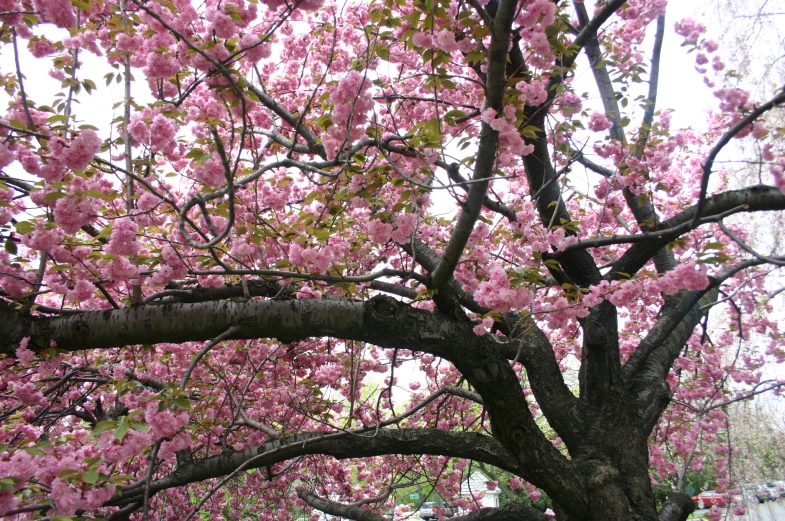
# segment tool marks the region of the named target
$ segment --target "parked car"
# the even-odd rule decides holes
[[[777,494],[773,491],[766,485],[762,484],[763,485],[758,485],[755,491],[755,496],[759,503],[763,503],[766,501],[771,501],[777,499]]]
[[[425,521],[437,518],[441,510],[443,513],[444,517],[451,518],[455,516],[455,511],[447,505],[439,504],[436,502],[424,502],[419,509],[419,515]]]
[[[705,491],[692,498],[693,501],[698,509],[710,508],[713,506],[721,507],[722,508],[727,507],[727,500],[723,495],[712,491]]]
[[[774,500],[785,496],[785,487],[781,486],[779,482],[770,482],[765,484],[771,491],[774,496]]]

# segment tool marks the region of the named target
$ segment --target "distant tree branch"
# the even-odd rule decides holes
[[[448,283],[459,261],[483,205],[489,182],[493,175],[497,151],[498,133],[483,121],[472,181],[487,180],[472,184],[464,206],[438,265],[431,274],[430,285],[433,289],[440,289]],[[492,35],[487,64],[486,97],[484,108],[490,108],[500,113],[503,106],[503,96],[506,83],[506,67],[511,28],[517,6],[517,1],[509,0],[501,0],[492,27]]]
[[[303,455],[324,455],[342,459],[348,459],[389,454],[425,454],[440,455],[484,461],[499,468],[515,473],[522,472],[513,457],[494,438],[474,433],[447,432],[433,429],[372,429],[365,434],[340,432],[334,433],[314,432],[285,437],[239,451],[229,452],[180,465],[173,473],[152,482],[150,488],[151,495],[171,488],[228,475],[233,472],[263,467],[290,460]],[[108,506],[120,506],[138,502],[143,492],[139,487],[118,493],[108,502]]]
[[[714,146],[708,155],[703,165],[700,192],[696,211],[693,218],[694,223],[698,221],[702,215],[706,201],[709,179],[711,174],[714,161],[718,155],[729,142],[739,133],[759,117],[773,108],[785,103],[785,90],[783,90],[767,102],[759,106],[754,109],[724,134]]]
[[[694,218],[698,211],[698,205],[694,205],[662,223],[657,227],[662,229],[646,235],[646,239],[630,247],[614,264],[606,278],[615,279],[620,277],[620,273],[633,274],[643,267],[658,251],[681,234],[692,229],[701,224],[701,220]],[[785,195],[777,188],[763,185],[759,185],[738,190],[726,191],[708,198],[704,203],[703,218],[710,220],[712,216],[727,216],[729,212],[750,212],[780,210],[785,210]],[[667,230],[675,230],[674,235],[669,234]],[[661,238],[656,236],[662,234]]]

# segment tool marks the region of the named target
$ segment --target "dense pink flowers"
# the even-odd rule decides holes
[[[174,121],[160,114],[154,117],[150,127],[151,142],[154,150],[159,151],[164,150],[175,138],[177,131],[177,127]]]
[[[23,384],[18,384],[14,386],[14,395],[18,398],[22,405],[34,405],[40,402],[43,398],[43,395],[33,382],[27,382]]]
[[[75,25],[77,20],[74,12],[74,8],[68,0],[34,0],[34,5],[39,15],[43,21],[52,23],[58,27],[63,28],[69,28]]]
[[[589,124],[588,122],[589,129],[595,132],[600,132],[611,128],[613,124],[603,113],[593,112],[590,117]]]
[[[159,411],[159,403],[152,400],[147,407],[145,413],[145,420],[150,427],[153,435],[159,438],[163,438],[171,436],[179,431],[182,427],[188,423],[189,419],[188,413],[184,411],[176,414],[166,409]]]
[[[89,164],[100,149],[102,141],[95,131],[89,129],[85,129],[77,136],[63,152],[61,159],[66,166],[73,170],[84,170]]]
[[[776,126],[763,116],[738,135],[761,172],[749,184],[725,162],[715,161],[704,222],[656,245],[673,263],[649,256],[650,226],[686,221],[698,198],[705,160],[724,132],[764,101],[757,91],[728,81],[720,48],[698,20],[685,19],[676,26],[711,89],[700,99],[713,109],[708,125],[682,129],[681,107],[658,106],[650,128],[641,128],[639,90],[647,79],[655,19],[664,13],[666,0],[629,0],[596,33],[615,80],[624,139],[606,134],[617,123],[612,99],[599,95],[583,58],[562,69],[579,22],[562,1],[526,0],[514,11],[505,87],[492,94],[487,56],[496,36],[467,2],[442,2],[427,13],[410,2],[353,3],[337,10],[321,0],[220,0],[129,3],[123,14],[116,3],[0,0],[0,20],[14,32],[28,79],[23,97],[12,66],[7,75],[8,106],[0,122],[0,311],[30,329],[0,356],[0,479],[0,511],[45,503],[55,505],[41,516],[111,516],[106,501],[145,477],[151,464],[158,484],[205,462],[238,460],[300,432],[335,432],[362,427],[372,441],[378,425],[421,403],[394,427],[493,434],[494,403],[455,393],[428,402],[433,392],[473,391],[462,351],[451,360],[439,357],[451,349],[429,338],[457,325],[469,349],[513,354],[499,367],[520,390],[524,416],[546,426],[544,396],[531,390],[531,338],[569,386],[584,384],[580,370],[590,352],[585,326],[601,313],[618,331],[618,365],[628,364],[673,303],[718,285],[718,302],[689,314],[710,313],[710,330],[682,333],[673,365],[657,368],[661,388],[674,398],[652,435],[647,471],[664,486],[686,470],[712,473],[721,492],[732,488],[726,402],[767,383],[767,364],[785,361],[785,350],[766,268],[756,266],[718,280],[751,257],[718,226],[716,211],[729,187],[749,189],[744,208],[723,223],[757,248],[761,233],[739,224],[759,196],[770,206],[782,206],[773,185],[785,193],[785,154]],[[509,488],[537,503],[545,494],[519,476],[482,479],[484,491],[460,492],[475,463],[443,456],[394,454],[349,461],[314,455],[243,473],[201,507],[203,517],[291,521],[295,511],[309,515],[296,487],[313,482],[317,493],[347,504],[383,494],[396,476],[418,475],[452,506],[475,511],[484,493]],[[157,490],[149,499],[150,520],[183,520],[213,482]],[[380,338],[367,320],[383,318],[382,294],[393,295],[393,308],[424,320],[394,323],[405,340]],[[435,287],[433,273],[451,244],[461,246],[456,266],[445,286]],[[179,391],[186,370],[209,340],[231,327],[231,338],[210,347]],[[61,96],[41,96],[30,69],[37,68],[61,91]],[[560,453],[581,456],[547,427],[542,441]],[[95,350],[104,323],[118,325],[117,333]],[[636,200],[652,204],[656,223],[634,211]],[[472,179],[479,171],[493,176],[484,195]],[[125,60],[134,78],[130,101],[124,97]],[[478,162],[480,142],[499,143]],[[227,235],[212,247],[199,248],[225,228]],[[412,509],[398,506],[394,519],[404,521]],[[94,60],[106,67],[107,77],[92,74]]]
[[[139,251],[140,245],[136,240],[136,235],[139,229],[138,225],[129,218],[122,218],[114,222],[111,238],[106,248],[106,251],[115,255],[131,256],[135,254]]]

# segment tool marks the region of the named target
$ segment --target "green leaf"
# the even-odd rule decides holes
[[[114,438],[119,441],[122,441],[126,435],[129,429],[129,424],[122,421],[115,430],[114,434]]]
[[[444,117],[447,118],[458,118],[465,117],[466,113],[463,111],[455,109],[445,112]]]
[[[16,255],[17,253],[17,248],[16,243],[13,239],[13,237],[8,237],[8,238],[5,243],[5,251],[10,254],[12,255]]]
[[[75,7],[88,12],[92,10],[92,0],[71,0],[71,4]]]
[[[173,402],[175,406],[181,409],[188,410],[192,410],[192,407],[189,399],[185,397],[178,397],[180,398],[175,398]]]
[[[93,435],[97,436],[104,432],[114,428],[119,423],[115,421],[102,421],[95,425],[97,426],[93,430]]]
[[[25,447],[21,449],[32,455],[39,456],[45,456],[45,454],[42,450],[37,447],[33,446],[34,447]]]
[[[43,201],[54,201],[67,196],[65,195],[67,194],[60,192],[50,192],[43,197]]]
[[[85,483],[92,485],[94,485],[97,483],[99,476],[99,471],[92,469],[94,470],[89,470],[85,472],[81,475],[81,480]]]
[[[57,476],[63,478],[68,479],[75,476],[80,474],[81,473],[77,470],[71,469],[64,469],[57,473]]]
[[[539,132],[542,132],[542,129],[536,126],[529,125],[521,129],[521,134],[525,137],[532,139],[536,139]]]

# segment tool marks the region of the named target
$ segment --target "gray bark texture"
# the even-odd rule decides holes
[[[552,343],[532,319],[508,312],[497,324],[503,335],[476,336],[467,312],[487,313],[453,276],[483,206],[512,222],[516,214],[487,192],[499,150],[497,132],[482,122],[472,180],[457,223],[441,256],[417,237],[399,247],[426,273],[416,273],[434,293],[435,311],[420,309],[384,295],[358,301],[335,297],[323,300],[290,299],[293,292],[267,280],[207,289],[169,288],[128,308],[93,311],[20,310],[10,299],[0,299],[0,356],[12,357],[24,336],[41,345],[53,340],[60,351],[71,352],[105,349],[132,349],[145,344],[203,342],[215,339],[275,339],[284,344],[312,338],[333,338],[434,355],[454,364],[471,390],[456,389],[453,399],[470,399],[487,413],[492,429],[486,434],[406,428],[394,422],[365,430],[291,433],[250,448],[199,459],[179,453],[177,469],[148,483],[118,491],[106,505],[121,507],[116,519],[125,518],[160,491],[310,456],[332,457],[340,460],[387,455],[435,455],[474,460],[521,477],[549,493],[559,521],[683,521],[695,507],[689,497],[674,491],[662,505],[657,505],[649,483],[648,438],[671,398],[666,378],[675,359],[704,315],[702,308],[717,301],[723,277],[715,278],[707,289],[664,297],[658,321],[623,365],[619,350],[619,316],[609,300],[597,305],[580,322],[582,344],[577,394],[565,382]],[[785,210],[785,195],[775,187],[756,186],[709,196],[703,193],[699,203],[666,220],[660,220],[652,201],[625,190],[625,199],[643,232],[638,235],[591,238],[565,249],[542,254],[554,285],[569,284],[579,288],[634,275],[652,260],[661,274],[675,267],[675,257],[664,247],[685,233],[734,213]],[[590,18],[581,1],[576,3],[579,21],[573,46],[547,84],[548,99],[540,105],[524,107],[526,124],[544,130],[526,140],[535,150],[521,160],[542,225],[573,221],[560,189],[546,132],[548,112],[581,51],[588,55],[606,112],[613,117],[612,140],[627,143],[613,82],[604,66],[598,29],[625,1],[609,0]],[[470,2],[493,25],[485,71],[477,67],[486,92],[485,108],[502,109],[506,87],[530,76],[519,37],[510,31],[520,4],[514,0],[501,0],[490,16],[478,2]],[[299,498],[323,512],[362,521],[387,521],[385,517],[355,505],[344,505],[318,496],[312,489],[299,488]],[[545,521],[544,514],[515,502],[503,508],[483,510],[463,516],[455,521]],[[276,101],[257,88],[256,97],[300,133],[307,150],[326,155],[317,135]],[[532,415],[532,404],[522,390],[520,368],[511,361],[522,364],[526,380],[548,424],[564,442],[566,453],[556,448]],[[603,276],[589,248],[618,243],[632,243]],[[656,77],[664,21],[660,20],[655,54],[656,62],[645,122],[650,126],[656,100]],[[376,280],[371,288],[409,298],[417,296],[415,289]],[[462,180],[457,166],[443,164],[452,178]]]

